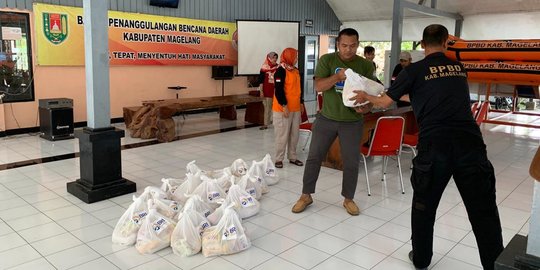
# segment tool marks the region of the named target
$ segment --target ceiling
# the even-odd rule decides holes
[[[461,14],[463,16],[481,14],[506,13],[540,11],[540,0],[437,0],[437,9],[448,12]],[[335,13],[338,18],[341,22],[360,21],[387,20],[392,19],[393,0],[326,0]],[[404,14],[404,18],[427,17],[425,15],[405,9]],[[425,5],[430,6],[431,1],[427,0]],[[419,1],[406,0],[415,3],[419,3]]]

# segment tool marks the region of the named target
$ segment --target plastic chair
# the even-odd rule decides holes
[[[475,120],[477,115],[479,104],[479,102],[474,102],[471,106],[471,111],[474,119],[475,117]]]
[[[312,124],[309,120],[306,109],[304,104],[302,104],[300,105],[304,108],[303,109],[301,112],[301,123],[299,127],[300,134],[301,133],[306,133],[307,135],[306,134],[307,137],[303,146],[302,149],[304,151],[307,145],[311,138],[312,130],[311,132],[312,126]]]
[[[362,145],[361,152],[364,164],[368,192],[368,196],[371,196],[369,181],[367,162],[367,157],[374,156],[383,156],[383,161],[382,170],[383,176],[382,181],[385,181],[386,169],[388,161],[388,157],[392,156],[396,156],[398,165],[398,170],[402,192],[403,194],[405,193],[402,176],[400,158],[403,139],[404,125],[405,121],[403,117],[397,116],[387,116],[385,117],[380,117],[377,121],[370,145]]]
[[[478,125],[482,125],[480,124],[485,120],[486,120],[489,110],[490,106],[489,101],[484,101],[480,106],[477,114],[475,118],[476,121]]]
[[[418,133],[414,133],[416,134],[405,134],[404,133],[402,146],[410,149],[412,153],[412,158],[416,157],[417,153],[416,152],[416,147],[418,143]]]
[[[404,134],[403,138],[402,147],[408,148],[411,152],[412,154],[412,158],[416,157],[417,153],[416,152],[416,147],[418,143],[418,133],[414,133],[416,134]],[[412,170],[413,166],[411,161],[410,169]]]

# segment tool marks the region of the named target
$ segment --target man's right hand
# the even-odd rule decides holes
[[[345,71],[348,69],[342,68],[335,74],[338,76],[338,81],[344,81],[346,78]]]

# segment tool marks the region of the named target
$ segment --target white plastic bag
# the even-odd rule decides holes
[[[255,215],[259,212],[260,208],[260,204],[254,197],[249,194],[241,187],[239,185],[233,184],[229,190],[225,203],[229,205],[234,202],[234,204],[239,216],[244,219]]]
[[[172,195],[179,186],[185,182],[187,178],[182,179],[170,178],[162,178],[161,182],[162,180],[161,190],[167,194],[168,198],[172,198]]]
[[[181,203],[185,203],[187,200],[187,195],[192,194],[197,187],[202,183],[201,177],[202,173],[201,171],[198,172],[194,174],[190,173],[186,173],[186,180],[171,193],[171,199],[177,201]]]
[[[185,212],[191,210],[198,212],[206,218],[207,217],[213,212],[213,208],[207,203],[198,195],[192,194],[194,195],[189,195],[185,205],[184,204],[183,212]]]
[[[202,245],[202,235],[205,229],[211,227],[207,219],[199,213],[191,209],[183,212],[179,217],[178,222],[171,236],[171,245],[173,253],[184,257],[196,254],[201,251]]]
[[[346,78],[343,90],[342,96],[343,104],[348,107],[356,107],[370,103],[367,101],[361,104],[354,104],[356,100],[348,100],[354,97],[357,95],[352,91],[356,90],[360,90],[364,91],[370,95],[376,96],[384,92],[384,86],[374,81],[356,73],[351,69],[347,69],[345,72]]]
[[[200,172],[201,172],[205,173],[195,164],[196,162],[196,160],[193,160],[187,164],[186,167],[186,174],[190,173],[192,174],[196,174]]]
[[[199,195],[202,199],[215,209],[219,207],[220,203],[224,200],[226,194],[218,183],[216,179],[212,179],[204,175],[201,176],[202,182],[193,192],[193,194]]]
[[[144,219],[148,214],[147,199],[147,195],[142,195],[137,198],[133,196],[134,201],[128,208],[120,218],[115,227],[112,234],[112,242],[116,244],[127,245],[132,245],[136,243],[137,233]]]
[[[254,197],[255,199],[259,200],[262,196],[262,184],[263,178],[259,183],[259,178],[252,176],[249,173],[243,176],[242,176],[240,180],[238,181],[238,185],[250,195]]]
[[[248,169],[248,167],[245,161],[241,159],[236,159],[232,164],[230,168],[231,174],[237,177],[240,177],[246,174]]]
[[[260,186],[261,194],[265,194],[269,191],[267,181],[266,183],[265,176],[266,174],[264,169],[264,165],[263,161],[258,162],[256,161],[252,161],[252,164],[248,170],[247,176],[248,175],[256,179],[258,185]]]
[[[230,188],[224,203],[210,215],[209,214],[208,219],[212,225],[218,224],[221,219],[223,214],[225,213],[225,209],[232,206],[236,211],[238,213],[239,217],[245,219],[257,214],[260,209],[260,204],[254,197],[249,194],[239,185],[233,184]]]
[[[274,162],[272,160],[270,154],[266,154],[264,158],[261,160],[263,172],[264,172],[264,178],[266,181],[267,185],[272,185],[276,184],[279,180]]]
[[[112,242],[116,244],[127,245],[132,245],[136,243],[137,233],[143,221],[148,216],[148,208],[147,201],[153,198],[163,199],[167,196],[162,191],[155,187],[146,187],[143,192],[138,198],[133,195],[133,202],[120,218],[115,227],[112,234]]]
[[[216,180],[219,186],[223,189],[225,193],[228,193],[228,191],[231,185],[231,181],[230,181],[233,176],[232,174],[231,174],[229,169],[225,170],[224,168],[224,171],[222,175],[218,177],[214,177]]]
[[[244,228],[241,224],[239,217],[235,210],[231,206],[225,208],[223,216],[217,225],[209,228],[204,231],[202,239],[202,252],[205,257],[230,254],[236,253],[244,250],[250,247],[251,243],[246,234]]]
[[[182,205],[176,201],[163,199],[154,199],[155,206],[159,213],[160,213],[171,219],[176,220],[182,208]]]
[[[172,219],[166,217],[158,212],[153,202],[153,198],[148,201],[149,207],[149,212],[147,218],[143,220],[141,227],[138,232],[135,246],[138,252],[142,254],[151,254],[169,246],[170,244],[171,236],[176,224]]]

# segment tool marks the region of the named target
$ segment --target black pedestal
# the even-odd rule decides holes
[[[74,135],[79,139],[80,153],[80,174],[81,178],[73,182],[67,183],[67,191],[78,198],[87,203],[91,203],[122,195],[136,191],[136,184],[126,179],[122,178],[121,161],[121,147],[120,140],[124,135],[124,130],[112,128],[96,129],[85,128],[81,131],[77,130]]]
[[[501,254],[500,254],[495,263],[495,269],[498,270],[536,270],[540,269],[540,258],[532,255],[526,254],[527,242],[527,236],[518,235],[516,234],[509,243]]]

